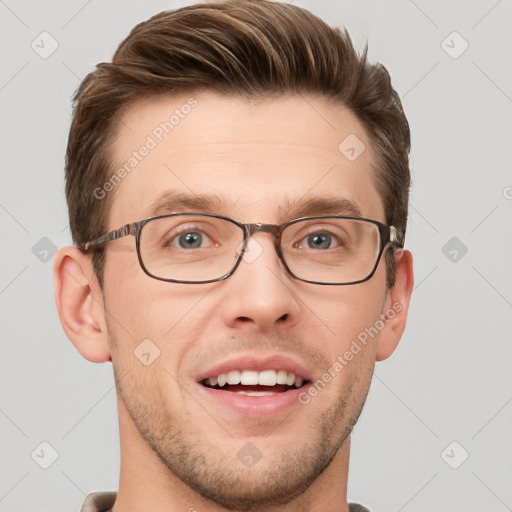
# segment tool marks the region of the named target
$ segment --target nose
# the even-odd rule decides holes
[[[221,314],[224,324],[232,328],[251,328],[258,331],[268,330],[277,327],[288,327],[294,325],[299,317],[299,302],[294,289],[296,285],[295,281],[286,271],[275,249],[275,239],[270,233],[259,233],[250,237],[248,244],[248,249],[234,274],[224,281],[225,286],[221,308]]]

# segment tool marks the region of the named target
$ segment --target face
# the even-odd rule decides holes
[[[227,508],[246,508],[286,502],[306,490],[336,457],[362,409],[370,383],[380,332],[348,360],[344,355],[365,330],[376,324],[388,308],[383,257],[370,281],[350,286],[325,286],[302,282],[289,275],[276,254],[273,235],[261,232],[254,235],[258,257],[243,260],[233,275],[224,281],[206,284],[169,283],[150,278],[139,266],[133,236],[108,244],[104,278],[104,297],[113,362],[122,409],[168,470],[203,496]],[[179,211],[203,211],[227,216],[241,222],[279,224],[303,215],[335,214],[306,207],[314,199],[344,199],[353,203],[364,217],[385,222],[383,204],[375,188],[372,166],[375,159],[363,127],[347,109],[316,97],[289,97],[253,102],[203,93],[136,103],[124,116],[114,146],[115,169],[120,168],[150,137],[156,143],[115,187],[109,219],[109,229],[176,209],[164,196],[178,193],[211,198],[209,206],[179,204]],[[233,371],[245,380],[283,377],[294,384],[274,386],[274,394],[258,396],[269,387],[233,385],[213,389],[203,385]],[[337,147],[349,135],[354,133],[367,149],[351,162]],[[178,108],[172,128],[166,133],[161,124]],[[133,354],[141,351],[145,347],[147,367]],[[256,393],[253,397],[236,391]]]

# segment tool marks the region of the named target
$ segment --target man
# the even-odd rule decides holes
[[[66,192],[75,247],[62,247],[55,260],[56,303],[65,333],[82,355],[93,363],[112,361],[117,388],[121,451],[121,469],[118,493],[92,494],[81,510],[146,511],[362,511],[365,507],[346,503],[350,434],[366,399],[375,362],[391,356],[404,330],[413,283],[412,256],[403,246],[409,193],[409,126],[386,70],[354,52],[348,33],[333,29],[303,9],[288,4],[243,0],[196,5],[159,14],[137,26],[119,47],[111,63],[103,63],[83,81],[77,93],[66,158]]]

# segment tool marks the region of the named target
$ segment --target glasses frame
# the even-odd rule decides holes
[[[105,244],[131,235],[135,237],[138,260],[143,271],[150,277],[161,281],[188,284],[204,284],[222,281],[233,275],[242,260],[251,236],[258,232],[269,233],[274,236],[276,253],[290,276],[298,280],[312,284],[342,286],[362,283],[371,279],[377,268],[385,248],[389,244],[396,248],[403,248],[404,242],[404,237],[396,227],[387,225],[376,220],[360,217],[337,215],[306,216],[294,219],[280,225],[259,223],[244,224],[225,216],[201,212],[174,212],[151,217],[140,221],[127,224],[120,228],[109,232],[78,247],[84,254],[96,249]],[[173,217],[178,215],[183,216],[189,215],[194,216],[198,215],[221,219],[231,223],[243,231],[244,235],[243,244],[236,261],[231,270],[219,278],[200,281],[189,281],[158,277],[150,272],[145,266],[141,256],[140,241],[142,229],[148,223],[157,219]],[[337,218],[361,221],[373,224],[378,227],[380,239],[380,249],[374,265],[371,271],[365,278],[355,281],[339,283],[321,282],[304,279],[294,274],[288,266],[283,255],[281,245],[281,235],[285,228],[298,222],[325,218]]]

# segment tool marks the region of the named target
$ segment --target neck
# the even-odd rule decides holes
[[[118,404],[121,451],[121,467],[118,493],[112,512],[172,512],[176,511],[199,512],[225,512],[229,510],[204,498],[184,483],[166,467],[157,455],[140,435],[119,397]],[[319,512],[327,510],[334,512],[348,512],[347,492],[348,469],[350,446],[350,435],[345,441],[330,464],[306,491],[286,504],[258,508],[258,512]]]

